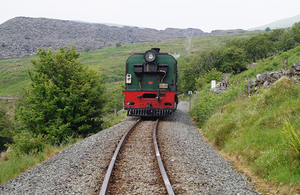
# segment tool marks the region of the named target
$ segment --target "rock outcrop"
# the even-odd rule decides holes
[[[36,53],[37,49],[42,47],[47,48],[51,47],[55,50],[60,47],[76,45],[78,51],[101,49],[108,46],[113,46],[117,43],[126,44],[144,42],[153,42],[165,40],[174,39],[193,37],[199,37],[211,35],[216,35],[227,34],[229,31],[213,31],[213,33],[206,33],[199,29],[190,28],[186,29],[182,29],[168,28],[164,30],[159,30],[146,28],[130,27],[126,26],[122,27],[109,26],[102,24],[87,23],[53,19],[40,18],[16,17],[0,25],[0,59],[4,59],[21,57],[31,55]],[[241,32],[241,30],[230,30],[230,33],[235,32]]]
[[[252,84],[255,88],[263,86],[264,87],[270,86],[279,79],[284,76],[288,77],[289,78],[294,82],[300,84],[300,61],[298,61],[292,65],[292,68],[286,71],[281,69],[277,71],[258,74],[255,76],[257,77],[252,80]]]

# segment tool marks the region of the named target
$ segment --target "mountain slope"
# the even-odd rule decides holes
[[[249,31],[256,30],[264,30],[268,27],[272,29],[287,28],[292,27],[294,23],[299,22],[300,20],[300,14],[298,15],[297,15],[293,17],[288,18],[277,21],[274,22],[269,24],[254,28],[248,29]]]
[[[108,26],[103,24],[87,23],[62,20],[41,18],[16,17],[0,25],[0,60],[4,59],[20,57],[31,55],[36,53],[36,49],[42,47],[46,48],[51,47],[55,50],[60,47],[76,45],[78,51],[84,51],[85,49],[94,50],[115,45],[118,41],[122,44],[126,44],[144,42],[154,42],[173,39],[208,36],[211,33],[206,33],[199,29],[187,28],[189,29],[180,29],[168,28],[164,30],[160,30],[145,28],[132,27],[124,26],[125,27]],[[229,32],[245,32],[242,30],[232,30]],[[227,31],[222,31],[218,34],[227,34]]]

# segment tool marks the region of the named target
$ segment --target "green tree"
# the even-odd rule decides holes
[[[12,131],[13,129],[13,125],[11,121],[8,116],[4,110],[0,108],[0,151],[4,150],[5,149],[4,145],[12,141],[12,137],[13,135]]]
[[[196,84],[195,86],[196,80],[194,80],[198,77],[199,73],[198,71],[193,68],[189,65],[185,65],[187,66],[183,69],[181,74],[180,75],[179,79],[180,85],[179,83],[180,89],[180,93],[187,93],[188,91],[192,91],[196,90]]]
[[[216,70],[216,68],[213,68],[212,70],[205,74],[200,74],[200,75],[196,80],[196,86],[197,90],[202,90],[206,85],[207,84],[211,82],[211,80],[216,80],[218,82],[222,80],[222,75],[223,73]]]
[[[275,30],[271,30],[273,31],[267,35],[269,40],[272,40],[270,41],[275,42],[279,41],[280,37],[284,32],[286,30],[282,29],[273,29]]]
[[[226,43],[225,47],[232,47],[233,46],[237,48],[244,48],[245,42],[244,40],[238,39],[236,39],[236,38],[232,40],[227,42]]]
[[[282,34],[279,38],[279,41],[275,43],[275,46],[277,50],[282,51],[287,51],[295,47],[296,45],[296,43],[293,32],[294,31],[288,30],[283,33]]]
[[[52,53],[51,49],[47,52],[42,48],[38,50],[37,54],[39,59],[32,59],[33,69],[32,73],[28,68],[28,72],[31,82],[29,89],[25,90],[26,99],[21,104],[17,112],[18,117],[25,125],[25,127],[35,134],[42,134],[47,135],[54,141],[58,141],[63,140],[66,136],[70,136],[74,134],[78,134],[86,136],[90,133],[95,133],[100,130],[102,110],[104,103],[104,99],[103,94],[105,90],[101,84],[101,77],[100,73],[78,62],[79,53],[77,53],[74,45],[71,49],[63,48],[59,48],[56,53]]]
[[[270,27],[268,27],[264,30],[268,32],[271,30]]]
[[[291,29],[293,33],[293,35],[295,42],[300,43],[300,22],[296,23],[295,23]]]
[[[123,82],[114,84],[112,88],[108,89],[106,93],[107,99],[108,100],[105,107],[105,112],[108,112],[114,110],[114,109],[121,110],[123,107],[124,94],[122,92],[125,88],[125,84],[126,83]]]
[[[193,69],[194,68],[196,72],[197,70],[197,73],[206,73],[212,70],[216,63],[220,54],[220,50],[205,50],[195,55],[192,59],[190,63]]]
[[[232,72],[237,73],[241,71],[245,70],[246,66],[245,61],[245,52],[243,49],[235,47],[236,46],[233,46],[229,47],[225,47],[223,48],[221,53],[216,64],[216,69],[221,72],[226,73],[224,72],[228,73]]]
[[[275,51],[275,47],[273,42],[268,39],[266,35],[259,35],[252,37],[246,41],[244,49],[246,51],[247,55],[247,60],[251,62],[253,61],[254,62],[261,59],[268,57],[270,54],[270,53]]]

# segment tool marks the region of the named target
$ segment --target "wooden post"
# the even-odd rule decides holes
[[[289,70],[288,69],[288,58],[286,56],[285,61],[285,71]]]
[[[197,99],[197,93],[198,92],[194,91],[194,101],[198,100]]]
[[[249,76],[247,74],[247,81],[248,93],[249,98],[250,96],[250,87]]]

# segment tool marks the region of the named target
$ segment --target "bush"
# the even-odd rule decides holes
[[[206,93],[202,93],[200,99],[199,97],[196,103],[195,101],[195,105],[190,112],[191,117],[198,122],[197,123],[197,124],[200,128],[205,122],[214,112],[230,102],[237,98],[241,95],[246,93],[245,86],[232,86],[226,91],[222,94]]]
[[[285,121],[283,128],[283,133],[285,134],[286,138],[288,140],[289,146],[290,144],[299,155],[300,153],[300,142],[298,137],[293,127],[289,122]]]
[[[33,67],[33,72],[28,71],[31,82],[29,89],[25,91],[25,100],[18,105],[17,116],[25,125],[25,127],[37,136],[40,134],[48,135],[51,140],[56,141],[62,141],[66,136],[70,136],[76,134],[85,136],[91,133],[95,133],[99,131],[102,122],[101,117],[105,99],[103,94],[105,90],[104,86],[100,84],[101,82],[101,76],[99,72],[89,67],[84,67],[78,60],[79,55],[76,51],[76,47],[72,47],[69,51],[67,48],[59,48],[56,54],[52,52],[50,48],[47,53],[42,47],[37,53],[40,59],[36,59],[32,60]]]
[[[14,150],[12,151],[18,155],[27,154],[36,154],[43,151],[46,143],[47,141],[46,137],[40,134],[39,135],[35,135],[27,131],[23,130],[22,132],[14,136],[13,139],[14,143],[12,144],[10,144],[6,145],[10,147]]]
[[[116,47],[121,47],[121,43],[117,42],[116,45]]]

